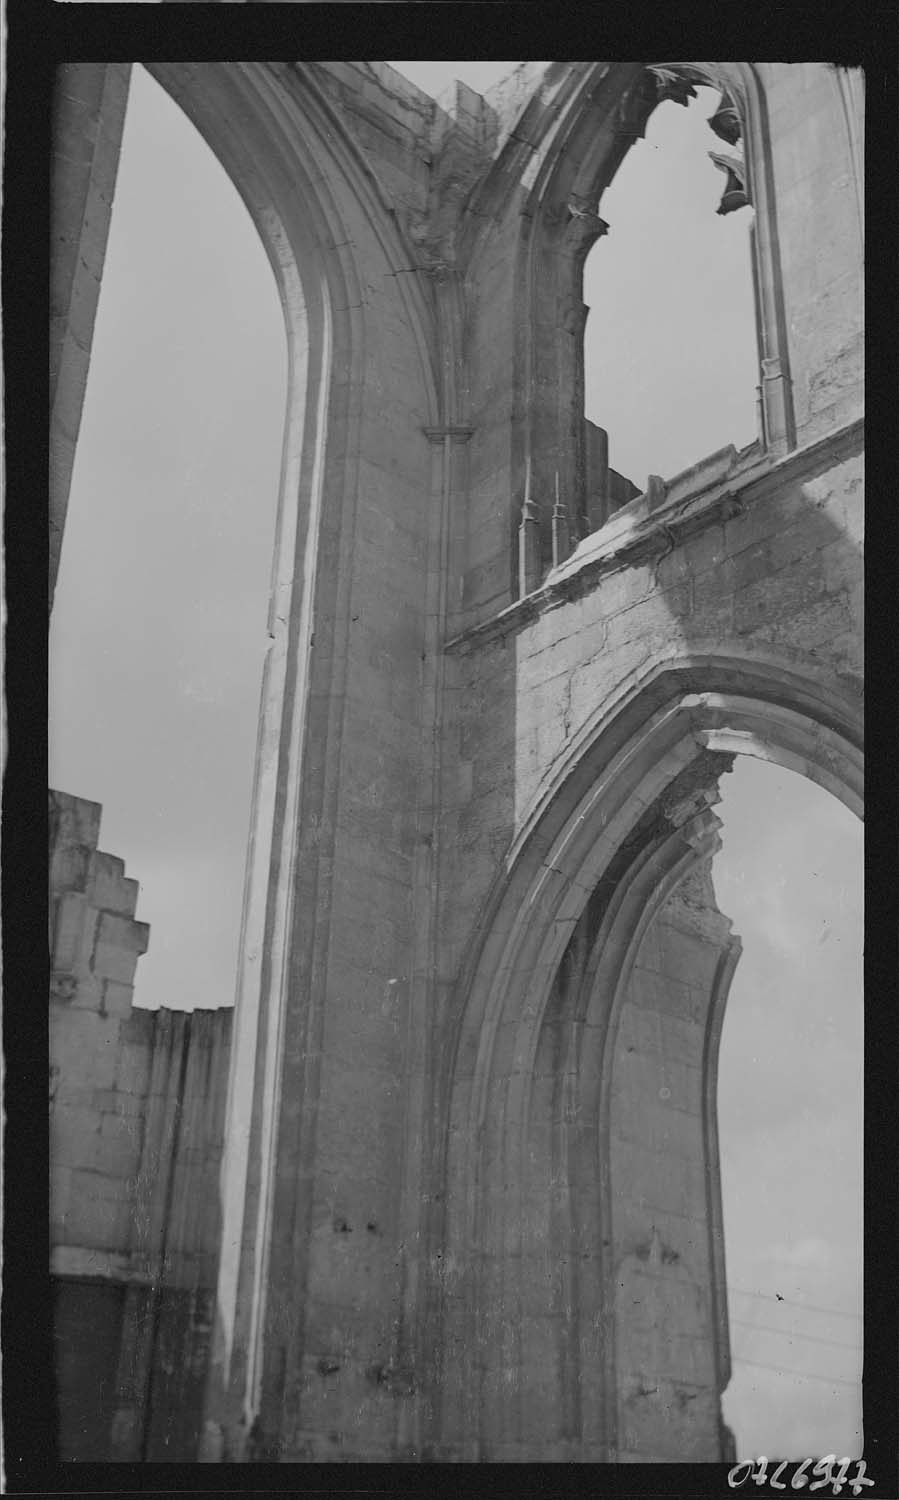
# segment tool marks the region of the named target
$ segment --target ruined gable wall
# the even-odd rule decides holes
[[[137,958],[147,947],[150,928],[134,919],[138,882],[125,878],[123,862],[97,850],[101,806],[65,794],[50,792],[51,995],[50,1000],[51,1130],[51,1232],[55,1266],[75,1264],[75,1256],[96,1267],[119,1265],[130,1249],[133,1186],[139,1169],[155,1015],[131,1010]]]
[[[50,929],[51,1271],[55,1280],[62,1457],[93,1459],[138,1457],[145,1439],[144,1422],[152,1419],[148,1457],[193,1458],[199,1431],[206,1351],[212,1325],[219,1230],[218,1182],[231,1025],[231,1010],[184,1012],[131,1008],[137,959],[148,947],[149,927],[133,918],[139,889],[120,860],[98,850],[101,806],[67,794],[50,791]],[[103,1316],[107,1364],[96,1372],[93,1401],[84,1396],[85,1370],[77,1355],[81,1323]],[[145,1400],[150,1383],[155,1387],[155,1405]]]

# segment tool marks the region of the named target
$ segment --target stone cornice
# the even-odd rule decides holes
[[[653,505],[651,491],[636,498],[620,510],[604,528],[588,537],[565,563],[548,574],[542,585],[495,616],[447,641],[444,650],[465,650],[522,630],[546,612],[591,592],[606,575],[658,558],[715,524],[741,513],[750,502],[763,501],[787,483],[799,482],[863,450],[864,420],[860,418],[833,432],[776,460],[765,454],[758,462],[741,471],[732,464],[725,478],[714,461],[718,455],[687,472],[695,481],[684,494],[678,477],[666,484],[664,499]]]

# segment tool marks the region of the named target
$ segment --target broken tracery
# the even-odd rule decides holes
[[[712,133],[731,149],[727,153],[709,149],[708,157],[727,179],[717,213],[722,216],[752,204],[748,170],[742,147],[743,127],[739,110],[731,92],[715,77],[696,68],[658,64],[647,67],[632,87],[623,94],[616,113],[615,139],[625,144],[625,154],[635,140],[644,138],[650,115],[659,104],[668,100],[686,107],[698,97],[696,84],[718,89],[719,101],[707,123]],[[583,470],[586,495],[581,518],[570,514],[556,496],[553,514],[553,566],[564,560],[583,538],[599,530],[613,515],[643,492],[632,480],[609,466],[609,431],[585,417],[583,431]],[[567,208],[571,217],[593,218],[596,239],[609,232],[609,225],[584,202],[570,200]],[[520,584],[522,592],[528,592],[540,581],[533,566],[527,574],[523,569]],[[534,530],[533,514],[524,513],[522,537],[529,527]],[[647,483],[663,484],[654,475]]]

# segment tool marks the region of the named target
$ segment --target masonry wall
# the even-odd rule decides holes
[[[52,251],[50,289],[50,593],[52,602],[80,421],[114,193],[130,76],[131,63],[116,63],[107,65],[68,63],[57,71],[53,100],[53,155],[51,169]]]
[[[50,1010],[51,1273],[54,1282],[60,1457],[64,1459],[193,1459],[200,1433],[207,1350],[213,1327],[219,1232],[218,1184],[231,1021],[231,1010],[183,1012],[132,1008],[137,959],[148,948],[149,928],[134,917],[139,885],[125,876],[123,861],[98,850],[101,806],[53,790],[50,794],[51,997]],[[85,1345],[96,1326],[96,1345]]]
[[[458,707],[458,736],[449,748],[445,810],[447,967],[453,972],[460,962],[477,912],[497,871],[499,855],[532,806],[547,773],[597,709],[644,669],[663,658],[718,655],[747,663],[771,661],[823,683],[835,683],[858,696],[861,686],[863,556],[862,461],[857,452],[834,464],[823,451],[809,477],[793,477],[786,462],[782,481],[757,487],[734,514],[711,517],[703,530],[666,554],[641,561],[609,556],[604,564],[570,564],[571,595],[561,608],[551,598],[536,619],[509,617],[507,625],[460,644],[452,660]]]
[[[691,873],[670,897],[642,940],[625,993],[615,1043],[610,1154],[617,1389],[617,1461],[719,1461],[726,1458],[720,1404],[729,1355],[720,1349],[718,1296],[723,1294],[723,1268],[714,1265],[718,1184],[715,1140],[706,1115],[706,1041],[722,955],[731,940],[731,922],[718,911],[707,865]]]

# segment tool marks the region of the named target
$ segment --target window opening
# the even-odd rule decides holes
[[[622,506],[648,488],[651,474],[668,480],[730,443],[741,450],[758,438],[758,353],[749,232],[752,216],[739,113],[730,95],[663,66],[649,70],[656,81],[656,102],[645,126],[637,119],[627,130],[636,138],[601,199],[602,235],[585,259],[583,299],[589,308],[584,339],[585,463],[589,530],[595,530]],[[635,108],[625,99],[622,111]]]

